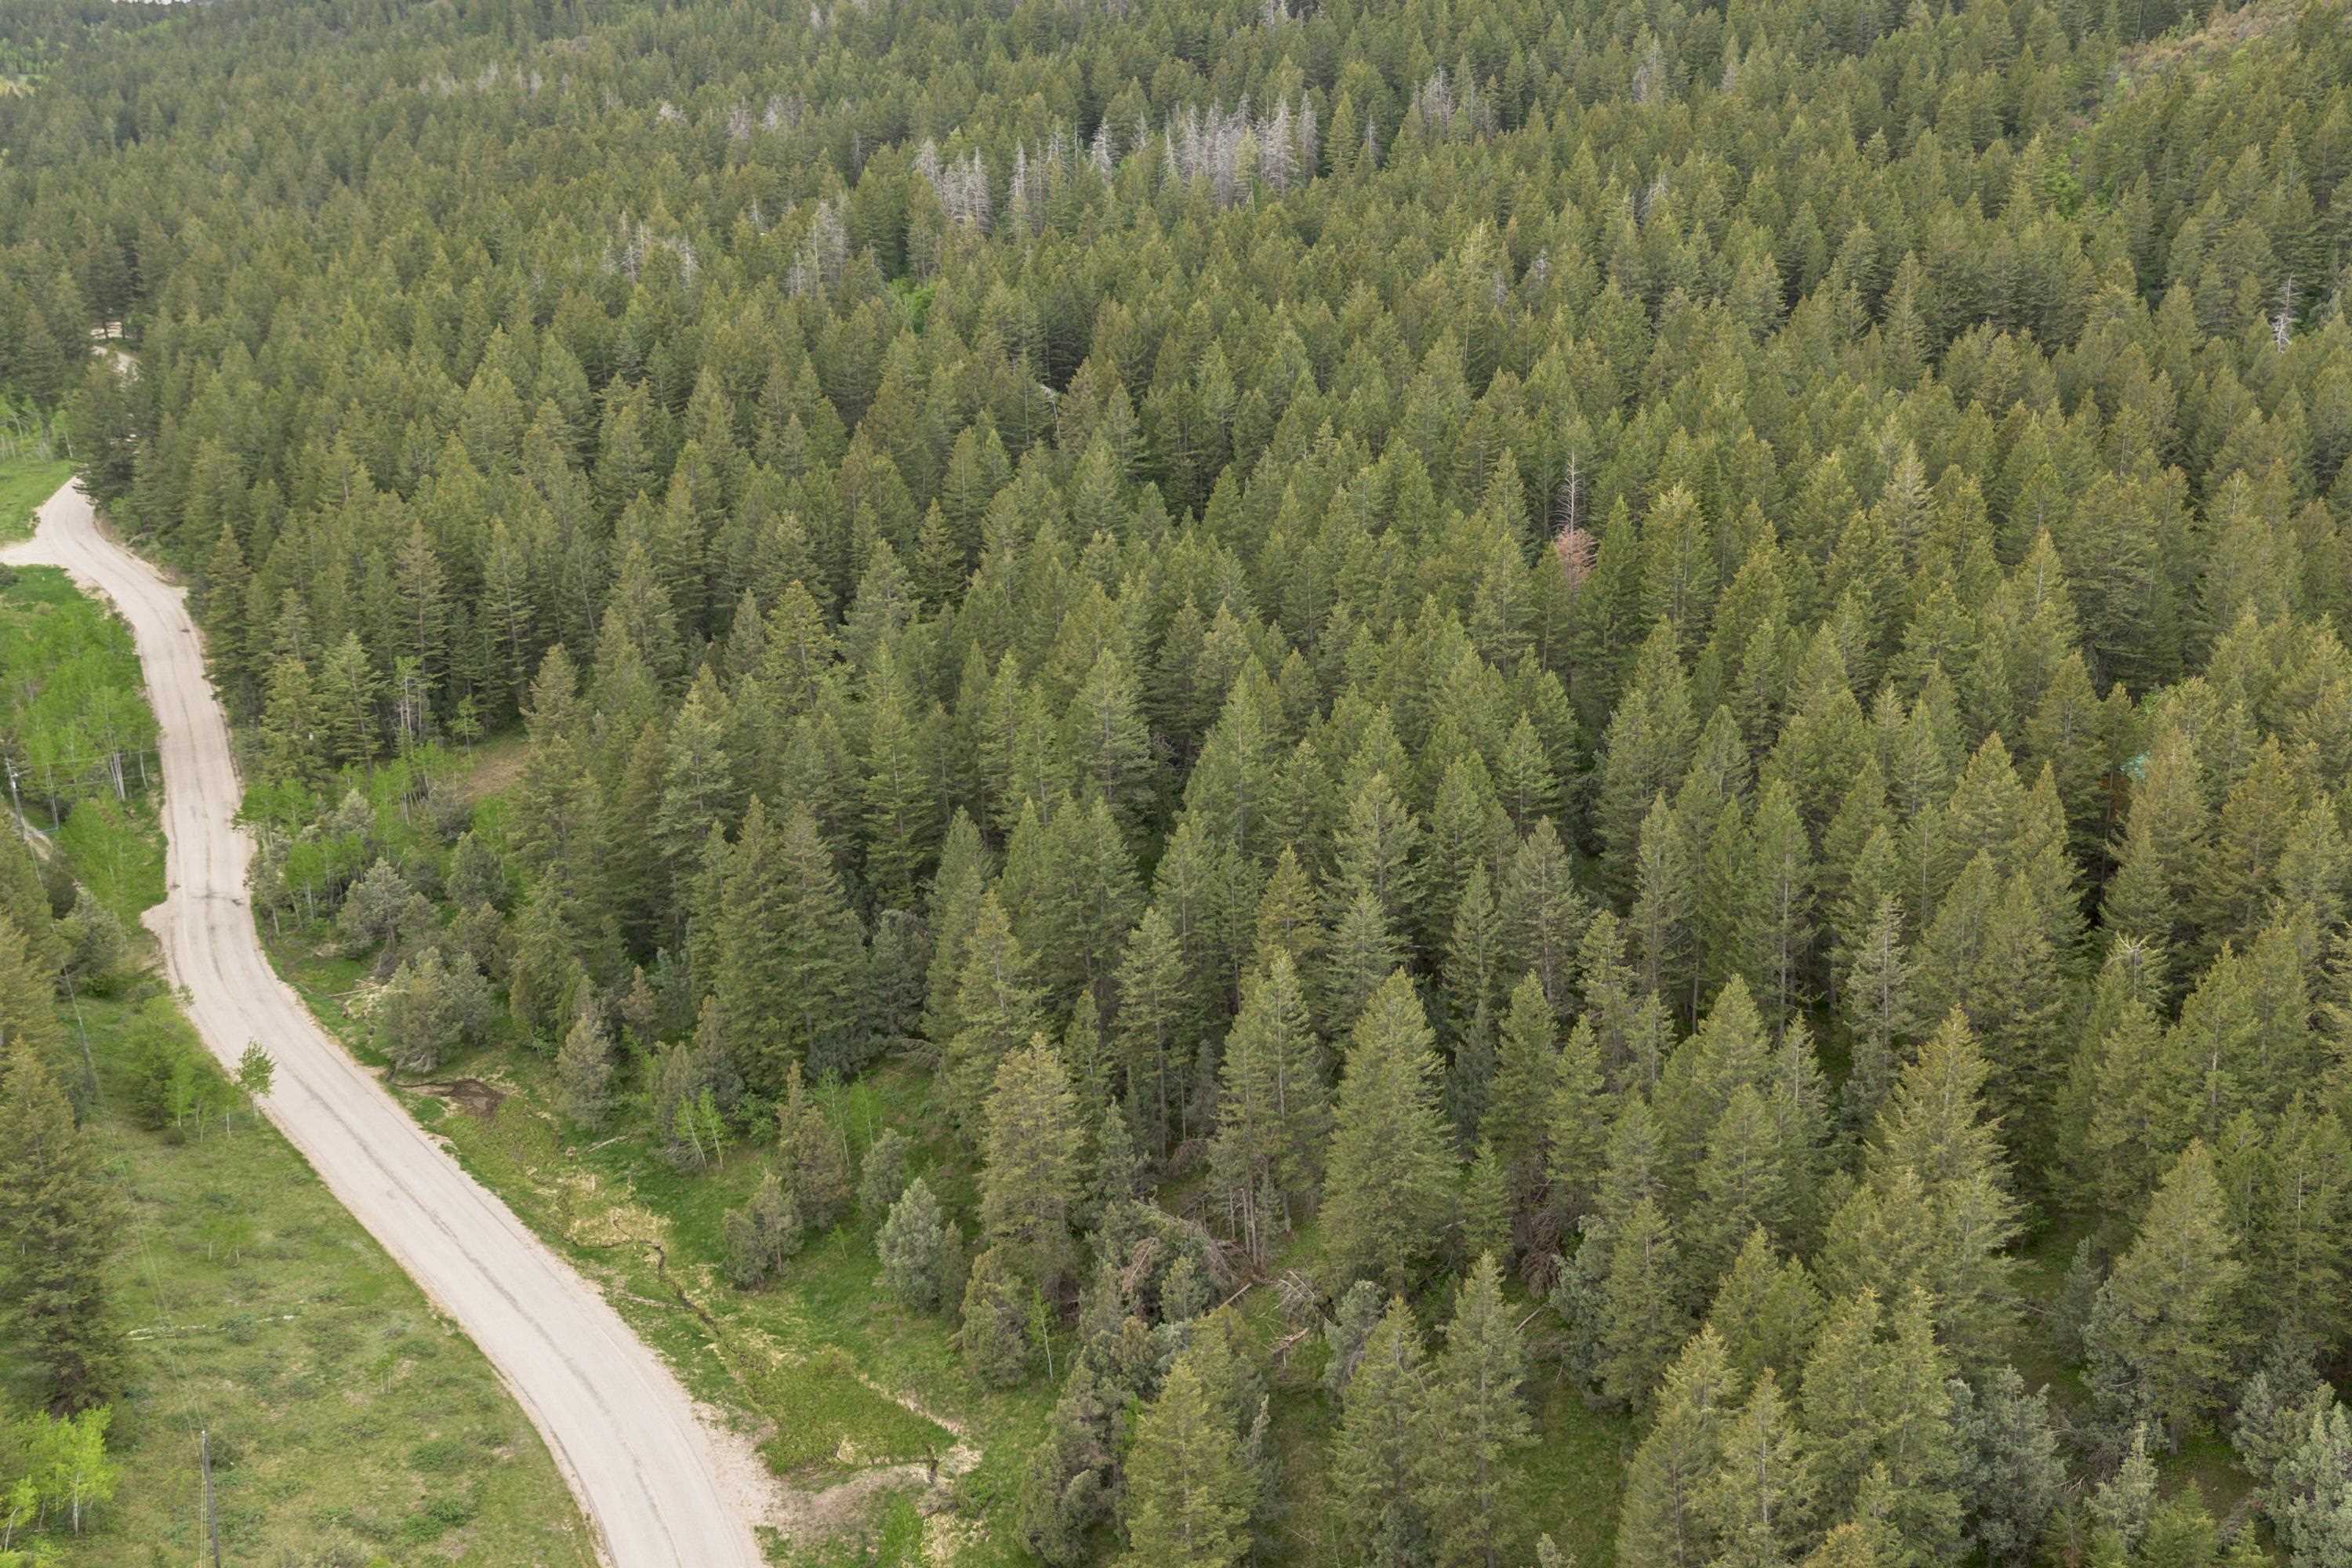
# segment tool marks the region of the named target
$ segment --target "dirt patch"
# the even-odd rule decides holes
[[[463,767],[452,784],[457,798],[470,804],[506,791],[520,779],[529,759],[528,747],[517,737],[503,737],[472,747],[463,757]]]
[[[979,1525],[955,1517],[951,1488],[954,1480],[979,1464],[979,1450],[961,1441],[933,1460],[877,1467],[820,1489],[784,1488],[782,1506],[772,1519],[782,1539],[795,1545],[807,1545],[842,1534],[871,1520],[873,1505],[886,1494],[907,1490],[920,1492],[917,1507],[927,1518],[925,1550],[927,1560],[945,1562],[931,1555],[934,1534],[956,1549],[979,1538]]]
[[[2149,39],[2123,50],[2116,64],[2116,83],[2127,88],[2135,79],[2183,68],[2201,69],[2247,45],[2295,24],[2304,8],[2302,3],[2288,4],[2284,0],[2255,0],[2232,11],[2214,10],[2201,29]],[[2341,0],[2334,0],[2334,8],[2341,9]]]
[[[740,1421],[728,1412],[697,1401],[694,1408],[708,1435],[717,1465],[719,1488],[731,1508],[761,1533],[782,1528],[801,1495],[773,1476],[759,1456],[753,1438],[743,1431]]]
[[[419,1082],[401,1085],[405,1090],[436,1099],[484,1121],[494,1121],[507,1096],[504,1091],[478,1079],[463,1078],[436,1082]]]
[[[922,1549],[924,1560],[929,1568],[945,1568],[967,1549],[982,1543],[986,1538],[986,1531],[977,1521],[961,1518],[950,1512],[941,1511],[930,1515],[926,1521]]]
[[[861,1467],[856,1474],[824,1486],[796,1485],[774,1475],[764,1459],[751,1458],[752,1471],[727,1478],[742,1497],[766,1499],[769,1506],[752,1516],[790,1546],[805,1547],[855,1532],[874,1519],[876,1505],[887,1495],[905,1491],[919,1493],[918,1508],[927,1520],[924,1549],[927,1563],[943,1565],[962,1545],[979,1538],[978,1523],[955,1520],[954,1482],[978,1466],[982,1455],[960,1423],[938,1415],[912,1397],[887,1387],[852,1366],[856,1380],[876,1394],[948,1432],[955,1441],[921,1460],[875,1464],[845,1439],[833,1459],[844,1467]],[[647,1243],[660,1278],[677,1302],[689,1310],[709,1334],[711,1348],[740,1377],[746,1370],[735,1358],[784,1359],[788,1354],[761,1334],[738,1326],[723,1327],[669,1268],[666,1249],[657,1242]],[[739,1436],[750,1445],[753,1455],[774,1429],[771,1422]]]
[[[788,1542],[804,1545],[842,1534],[871,1518],[873,1506],[885,1494],[905,1490],[919,1492],[918,1509],[926,1518],[924,1551],[927,1563],[944,1565],[961,1548],[978,1540],[983,1530],[977,1522],[956,1517],[953,1489],[955,1481],[977,1467],[982,1456],[961,1424],[933,1412],[914,1398],[887,1388],[861,1373],[858,1381],[878,1394],[948,1431],[957,1439],[948,1448],[923,1460],[875,1466],[822,1489],[783,1487],[782,1506],[772,1521]],[[847,1466],[864,1462],[846,1442],[835,1460]]]

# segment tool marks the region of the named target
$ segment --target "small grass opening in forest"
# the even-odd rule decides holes
[[[73,476],[73,466],[59,448],[55,434],[20,405],[0,396],[0,544],[30,536],[37,509]]]

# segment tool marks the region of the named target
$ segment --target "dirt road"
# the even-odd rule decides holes
[[[253,844],[234,820],[241,797],[224,715],[209,684],[184,594],[99,530],[89,500],[70,484],[40,507],[36,537],[0,552],[12,564],[54,564],[111,601],[131,628],[157,721],[165,784],[168,899],[147,916],[162,942],[172,978],[192,994],[191,1014],[211,1051],[228,1067],[257,1038],[277,1060],[275,1084],[265,1108],[338,1197],[489,1357],[539,1428],[617,1568],[753,1568],[762,1561],[745,1520],[759,1503],[738,1441],[705,1427],[678,1381],[591,1287],[456,1164],[320,1027],[270,968],[260,948],[246,887]]]

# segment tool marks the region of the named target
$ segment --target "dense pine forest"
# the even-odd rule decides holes
[[[682,1173],[758,1173],[720,1227],[723,1289],[781,1292],[829,1235],[873,1258],[887,1305],[950,1335],[971,1386],[1037,1391],[1001,1495],[964,1498],[1001,1556],[1053,1564],[1564,1565],[1661,1568],[2352,1564],[2352,341],[2340,294],[2352,248],[2352,32],[2336,0],[2184,13],[2171,1],[1525,0],[238,0],[183,11],[24,0],[0,20],[0,48],[45,50],[38,85],[0,100],[0,389],[48,412],[113,523],[188,581],[247,757],[264,928],[364,966],[368,1038],[412,1081],[500,1046],[534,1056],[578,1140],[633,1139]],[[877,1073],[920,1086],[897,1125],[850,1127],[829,1107]],[[1541,1455],[1593,1422],[1610,1459],[1571,1491]]]

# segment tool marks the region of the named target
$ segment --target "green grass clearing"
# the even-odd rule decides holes
[[[63,572],[54,568],[0,569],[0,744],[13,771],[9,784],[28,823],[56,838],[91,892],[131,930],[140,911],[164,897],[162,842],[154,816],[161,778],[153,758],[155,731],[130,630],[100,604],[79,594]]]
[[[135,795],[122,805],[103,797],[78,804],[68,815],[56,840],[78,876],[96,898],[131,931],[137,931],[140,914],[165,897],[164,842],[157,818],[157,801],[152,792]]]
[[[32,531],[36,509],[72,476],[72,463],[60,458],[44,458],[28,453],[0,459],[0,543],[28,538]]]
[[[191,1141],[143,1127],[131,1115],[122,1031],[142,995],[81,1003],[102,1093],[97,1125],[126,1200],[127,1221],[115,1267],[115,1309],[132,1337],[130,1387],[118,1405],[111,1442],[126,1473],[117,1500],[81,1540],[64,1539],[63,1564],[179,1566],[195,1559],[204,1537],[195,1432],[210,1429],[224,1553],[245,1563],[445,1563],[587,1568],[595,1562],[586,1528],[542,1443],[476,1347],[444,1318],[320,1184],[276,1130],[246,1112]]]

